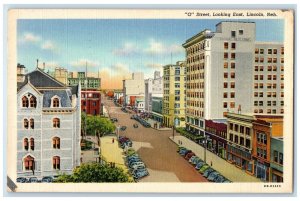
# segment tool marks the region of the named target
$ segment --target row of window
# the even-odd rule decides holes
[[[277,66],[275,65],[273,66],[267,66],[267,71],[272,71],[276,72],[277,70]],[[254,69],[256,71],[264,71],[264,66],[255,66]],[[282,71],[284,71],[284,66],[281,66],[280,69]]]
[[[275,49],[268,48],[267,50],[268,54],[276,54],[279,52],[277,51],[279,50]],[[265,50],[261,48],[259,49],[260,48],[255,48],[255,54],[264,54]],[[284,55],[284,47],[281,47],[281,52],[280,50],[281,55]]]
[[[28,96],[23,96],[22,99],[22,107],[25,108],[36,108],[37,104],[36,98],[34,96],[26,97]],[[53,98],[52,101],[52,107],[59,107],[59,99],[57,98]]]
[[[230,94],[230,98],[235,98],[235,92],[229,92],[231,93],[224,92],[223,94],[223,98],[228,98],[228,94]]]
[[[204,79],[204,73],[196,73],[198,74],[193,74],[187,75],[186,79],[187,81],[194,80]]]
[[[271,84],[273,83],[267,83],[267,89],[272,89],[270,88],[276,89],[277,88],[277,84],[275,83]],[[255,89],[262,88],[260,89],[264,88],[264,84],[262,83],[254,83],[254,87]],[[284,89],[284,83],[281,83],[280,86],[281,89]]]
[[[275,109],[266,109],[268,110],[258,109],[254,109],[254,113],[262,113],[260,114],[264,113],[265,110],[266,112],[268,114],[277,114],[277,110]],[[284,109],[280,109],[280,114],[284,114]]]
[[[201,117],[204,117],[204,111],[200,110],[192,109],[193,108],[189,109],[186,109],[186,114],[189,115]]]
[[[254,97],[264,97],[264,92],[254,92]],[[267,93],[267,97],[277,97],[277,93],[275,92],[265,92]],[[280,97],[284,97],[284,92],[280,92]]]
[[[229,46],[229,43],[228,42],[224,42],[224,49],[227,50]],[[236,43],[232,42],[234,43],[230,43],[232,44],[230,45],[232,50],[236,49]]]
[[[230,107],[231,108],[235,108],[235,102],[231,102],[229,103]],[[228,102],[223,102],[223,108],[228,108]]]
[[[231,53],[230,55],[230,59],[234,60],[236,57],[236,53]],[[228,59],[229,57],[229,53],[225,52],[224,55],[224,59]]]
[[[186,96],[189,98],[204,98],[204,92],[187,92]],[[175,91],[175,95],[178,95],[176,93]]]
[[[254,101],[254,106],[264,106],[264,101]],[[276,106],[277,105],[277,101],[267,101],[267,106]],[[280,101],[280,106],[284,106],[284,101]]]
[[[264,80],[264,75],[254,75],[254,80]],[[277,75],[267,75],[267,80],[277,80]],[[280,75],[281,80],[284,80],[284,75],[282,75],[284,74]]]
[[[34,120],[32,117],[30,120],[26,119],[23,120],[23,124],[25,129],[30,129],[28,128],[34,129]],[[53,127],[56,128],[60,128],[60,119],[58,118],[53,118],[52,123]]]
[[[204,89],[204,82],[199,82],[195,83],[187,83],[186,85],[187,89]]]
[[[248,127],[244,127],[246,126],[231,123],[229,125],[229,129],[234,131],[237,132],[241,133],[242,134],[250,135],[250,128]]]
[[[233,79],[235,78],[235,73],[233,72],[230,73],[230,78],[234,78]],[[227,79],[228,77],[228,73],[226,71],[224,74],[224,78]]]
[[[257,148],[257,156],[262,158],[267,159],[267,150],[265,149]]]
[[[263,57],[255,57],[255,63],[264,63],[265,62],[265,58]],[[272,58],[268,57],[267,59],[267,63],[277,63],[278,61],[276,57]],[[280,63],[283,64],[284,62],[284,58],[280,58]]]
[[[282,165],[283,165],[283,153],[277,152],[279,151],[274,150],[273,155],[274,162],[278,163]]]
[[[230,62],[230,65],[231,69],[235,69],[235,62]],[[228,62],[224,62],[224,69],[228,69],[229,63]]]
[[[190,66],[187,66],[186,71],[186,72],[190,72],[191,70],[191,72],[199,70],[197,71],[202,70],[203,70],[205,66],[205,64],[203,62],[199,64],[194,64]]]
[[[27,171],[32,171],[36,169],[36,164],[35,159],[31,156],[30,155],[28,156],[24,159],[23,166],[26,172]],[[60,157],[58,156],[53,156],[52,159],[52,165],[54,170],[60,170]]]
[[[231,132],[229,136],[229,141],[234,142],[236,144],[240,144],[238,145],[244,146],[248,148],[250,148],[250,139],[246,139],[246,141],[244,137],[240,137],[237,135],[233,135]]]
[[[27,152],[30,148],[30,150],[34,151],[35,144],[34,143],[34,138],[30,138],[28,141],[28,138],[24,138],[23,142],[24,148]],[[55,137],[53,138],[52,139],[52,145],[53,149],[60,149],[60,139],[59,137]]]

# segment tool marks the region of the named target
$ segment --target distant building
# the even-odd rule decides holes
[[[154,120],[160,122],[160,124],[163,124],[163,95],[161,94],[162,95],[156,94],[155,93],[152,97],[151,102],[152,100],[152,108],[151,115]]]
[[[123,80],[123,94],[124,100],[123,105],[125,106],[129,106],[133,107],[134,106],[133,97],[143,97],[144,100],[145,94],[145,90],[144,75],[143,73],[139,73],[135,72],[137,73],[132,73],[132,79]],[[144,112],[145,108],[144,103],[142,108],[140,108],[140,112]]]
[[[157,96],[163,95],[163,79],[161,75],[160,76],[160,71],[155,71],[154,74],[154,79],[150,78],[145,80],[145,110],[146,112],[151,113],[152,109],[152,97],[159,95]]]
[[[56,67],[54,73],[54,78],[65,85],[69,84],[68,83],[68,70],[64,68],[60,67]]]
[[[123,90],[114,90],[114,100],[117,101],[121,98],[120,97],[124,96],[123,95]]]
[[[172,65],[167,65],[163,67],[164,72],[163,77],[163,124],[168,127],[177,126],[182,128],[185,124],[185,90],[186,68],[184,62],[177,62],[176,65],[170,64]]]
[[[96,90],[100,90],[101,86],[101,78],[89,77],[84,76],[86,75],[85,72],[71,72],[69,73],[68,82],[68,86],[75,86],[79,84],[81,85],[82,90],[91,89]],[[87,85],[85,85],[85,83],[87,80]]]
[[[26,71],[26,67],[25,66],[18,63],[17,66],[17,82],[20,83],[24,82],[25,78]]]
[[[67,87],[42,71],[38,68],[26,75],[23,83],[18,83],[17,98],[17,128],[18,132],[17,139],[17,177],[39,177],[63,174],[61,173],[71,174],[74,168],[80,165],[80,159],[81,155],[80,142],[81,137],[80,132],[81,127],[80,94],[80,86]]]
[[[102,110],[101,99],[101,95],[100,91],[96,90],[93,91],[91,90],[87,91],[81,91],[81,111],[87,114],[94,115],[101,115],[103,111]]]

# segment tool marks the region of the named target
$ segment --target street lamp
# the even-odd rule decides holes
[[[207,137],[205,134],[203,142],[204,144],[204,161],[206,164],[206,155],[207,141]]]
[[[117,128],[117,135],[119,141],[119,135],[120,129],[120,125],[118,125]]]

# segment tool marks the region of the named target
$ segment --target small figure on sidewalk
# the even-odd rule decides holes
[[[211,162],[211,166],[213,166],[212,160]]]
[[[112,138],[112,143],[114,143],[114,138]]]

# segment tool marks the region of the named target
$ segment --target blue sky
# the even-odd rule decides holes
[[[155,70],[161,70],[161,66],[172,62],[174,63],[179,60],[184,60],[184,50],[181,45],[187,39],[205,29],[210,29],[215,32],[215,25],[222,20],[194,20],[190,19],[154,20],[135,19],[121,20],[110,19],[108,20],[86,20],[82,19],[62,20],[19,20],[17,29],[18,45],[18,63],[24,64],[29,71],[33,70],[36,66],[36,59],[39,59],[40,63],[45,62],[47,69],[52,69],[57,66],[65,67],[70,70],[81,71],[85,71],[85,63],[87,60],[89,72],[100,72],[101,77],[112,80],[119,79],[134,71],[141,71],[145,72],[145,77],[151,76]],[[283,29],[284,25],[282,20],[250,20],[256,23],[256,41],[270,41],[283,42],[284,38],[283,33]]]

